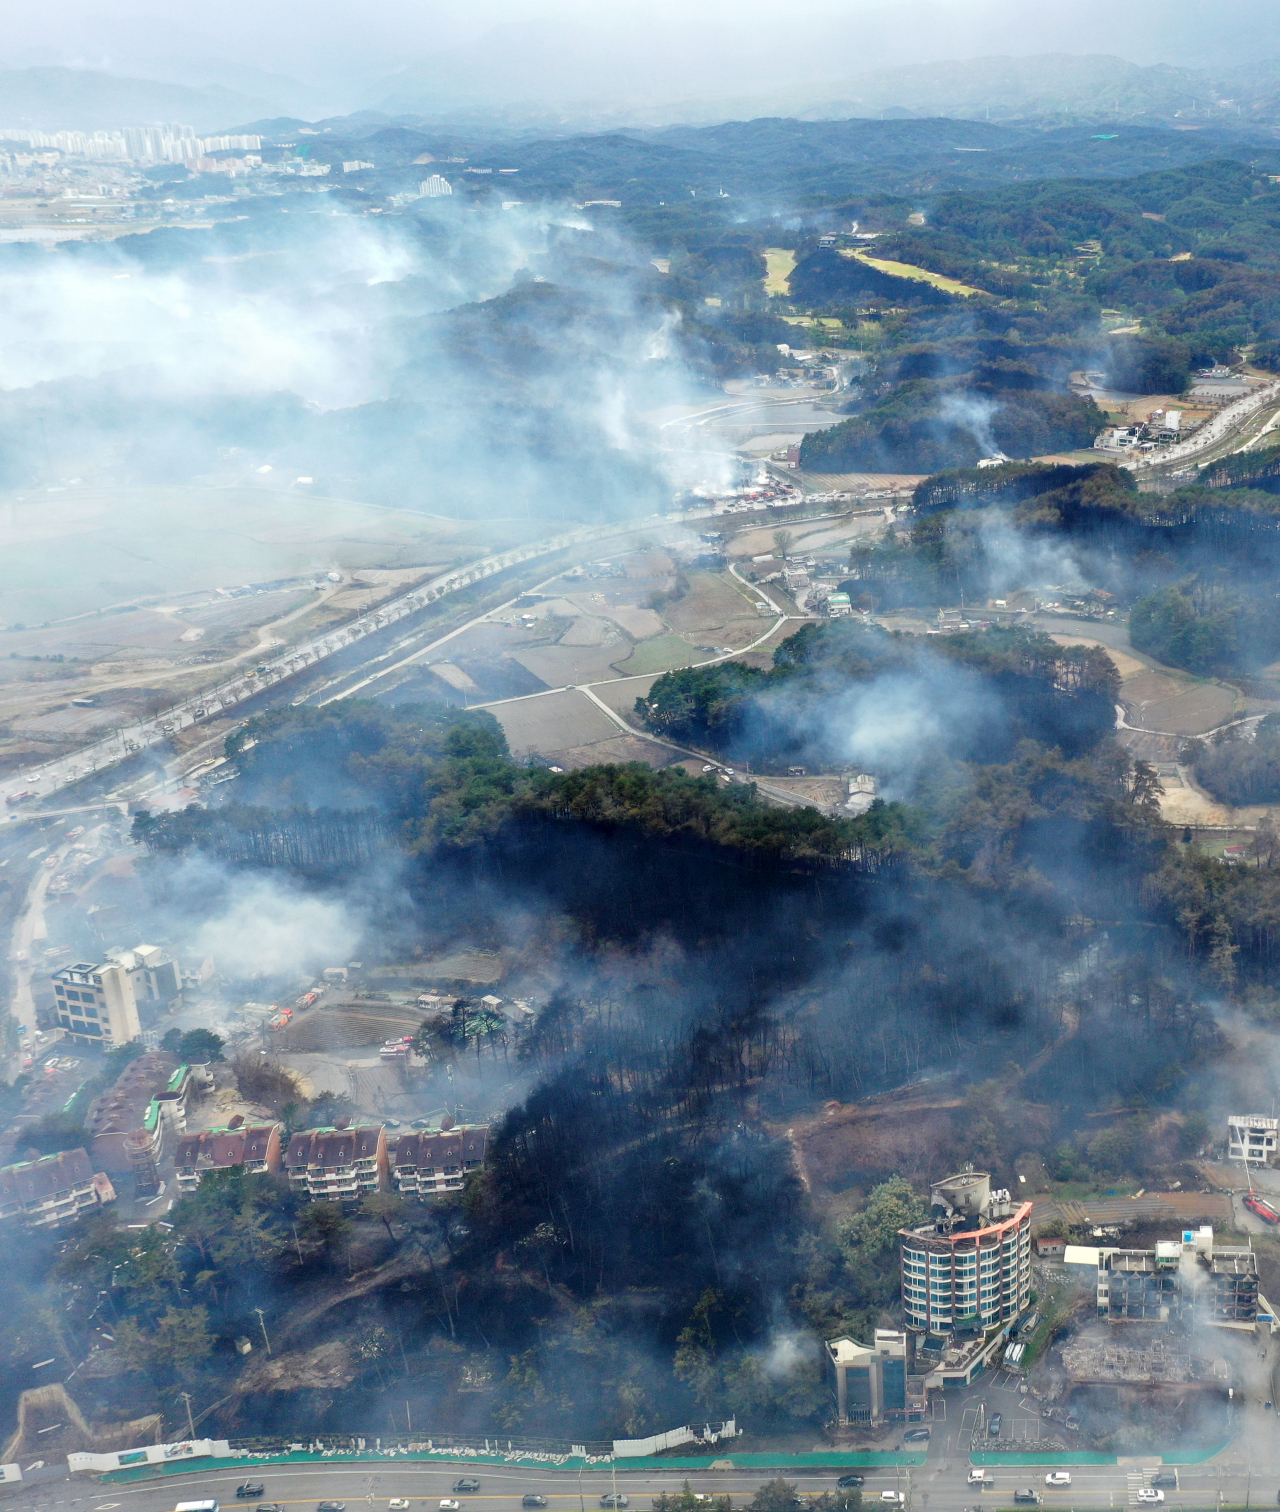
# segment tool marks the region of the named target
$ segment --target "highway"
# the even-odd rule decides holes
[[[782,1472],[763,1470],[617,1472],[601,1465],[581,1471],[387,1459],[386,1461],[255,1468],[220,1460],[191,1473],[117,1485],[98,1485],[87,1476],[37,1480],[8,1499],[22,1511],[80,1507],[85,1512],[169,1512],[178,1501],[217,1499],[225,1509],[236,1506],[235,1487],[246,1481],[264,1484],[263,1496],[241,1504],[252,1510],[258,1499],[312,1512],[320,1500],[341,1500],[354,1512],[364,1507],[386,1512],[390,1498],[409,1499],[413,1512],[433,1512],[461,1475],[479,1480],[480,1492],[458,1495],[465,1512],[520,1512],[520,1498],[528,1492],[546,1496],[550,1512],[597,1512],[601,1496],[617,1490],[631,1499],[631,1512],[650,1512],[653,1496],[679,1490],[686,1478],[695,1492],[732,1496],[738,1506],[744,1505],[762,1483],[781,1473],[796,1486],[801,1499],[835,1490],[839,1468]],[[1013,1490],[1033,1486],[1042,1496],[1041,1507],[1066,1511],[1136,1507],[1138,1487],[1149,1485],[1155,1461],[1147,1457],[1123,1465],[1071,1467],[1072,1486],[1053,1490],[1043,1484],[1047,1467],[992,1470],[995,1483],[982,1490],[968,1485],[968,1455],[947,1453],[947,1436],[935,1436],[927,1462],[918,1468],[864,1470],[863,1502],[877,1504],[883,1492],[901,1492],[918,1512],[958,1512],[975,1505],[982,1512],[1002,1512],[1013,1507]],[[1167,1508],[1182,1509],[1276,1505],[1276,1472],[1234,1462],[1178,1470],[1179,1489],[1165,1491]]]
[[[157,715],[130,723],[67,755],[10,773],[5,781],[5,794],[28,793],[26,801],[46,799],[59,789],[170,739],[174,734],[204,720],[220,716],[282,682],[450,594],[520,564],[544,556],[713,516],[715,511],[711,508],[687,513],[675,513],[622,524],[587,527],[478,559],[442,574],[328,632],[267,657],[218,684],[188,696]]]

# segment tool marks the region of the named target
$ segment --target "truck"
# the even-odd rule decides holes
[[[1280,1224],[1280,1211],[1256,1193],[1250,1191],[1244,1198],[1244,1205],[1258,1217],[1271,1224]]]

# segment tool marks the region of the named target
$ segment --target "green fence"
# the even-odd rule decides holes
[[[251,1454],[143,1465],[99,1474],[99,1479],[110,1484],[183,1474],[205,1474],[217,1469],[252,1470],[269,1466],[282,1467],[320,1465],[415,1463],[419,1465],[506,1466],[545,1470],[614,1469],[622,1472],[707,1470],[716,1464],[742,1470],[864,1469],[916,1467],[924,1463],[925,1451],[870,1451],[793,1454],[764,1452],[683,1457],[651,1456],[630,1458],[584,1460],[579,1456],[471,1452],[463,1453],[446,1448],[436,1451],[413,1450],[308,1452],[304,1451],[258,1455]]]

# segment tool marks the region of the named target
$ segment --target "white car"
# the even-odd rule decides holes
[[[1071,1474],[1066,1471],[1054,1471],[1046,1475],[1044,1484],[1048,1487],[1065,1487],[1070,1486],[1072,1481]]]
[[[906,1497],[905,1493],[900,1491],[887,1490],[881,1492],[879,1499],[882,1503],[898,1506],[905,1504]]]
[[[1140,1488],[1136,1494],[1137,1503],[1145,1505],[1160,1504],[1165,1501],[1165,1494],[1163,1490],[1151,1488]]]
[[[439,1503],[439,1512],[461,1512],[461,1504],[458,1500],[449,1498],[442,1498]]]
[[[994,1477],[986,1470],[975,1468],[971,1468],[968,1473],[968,1485],[973,1486],[985,1486],[994,1484]]]
[[[408,1512],[410,1504],[408,1499],[400,1498],[394,1498],[389,1500],[388,1506],[391,1512]]]

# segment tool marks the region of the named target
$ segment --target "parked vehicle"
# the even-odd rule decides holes
[[[1002,1426],[1002,1414],[998,1412],[991,1417],[988,1427],[988,1436],[995,1438],[1000,1437]]]
[[[931,1434],[931,1430],[925,1426],[908,1430],[903,1435],[903,1440],[908,1443],[927,1442],[930,1438]]]
[[[1280,1212],[1271,1204],[1256,1193],[1250,1192],[1244,1198],[1244,1205],[1257,1216],[1272,1224],[1280,1224]]]

